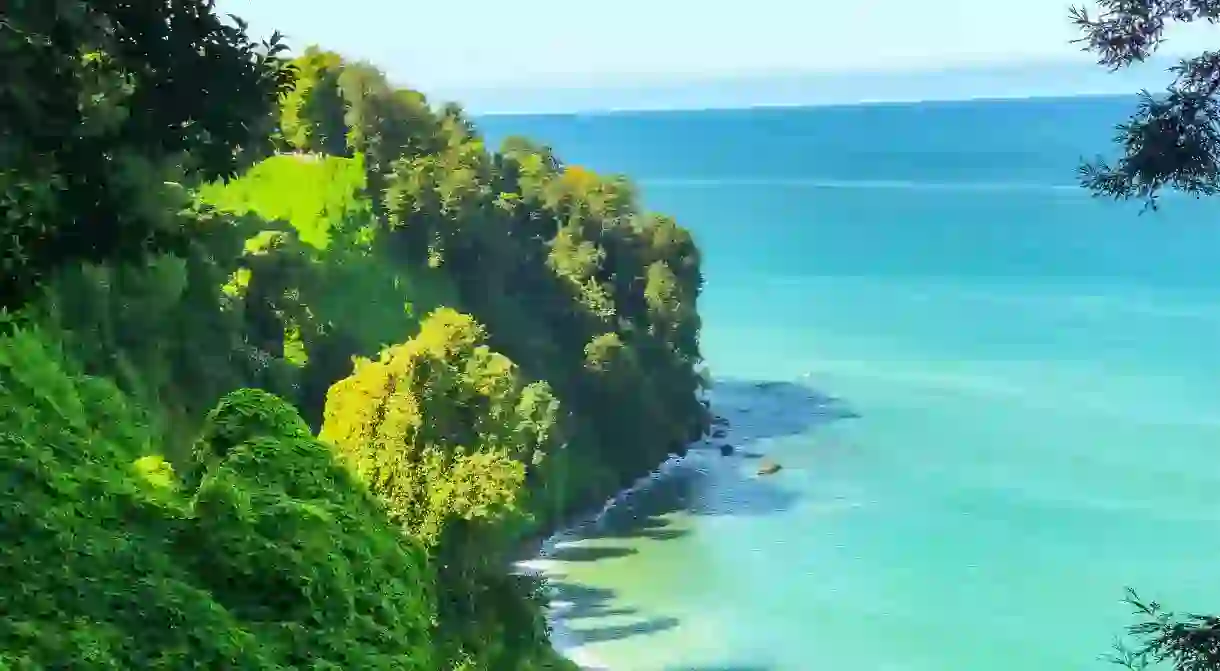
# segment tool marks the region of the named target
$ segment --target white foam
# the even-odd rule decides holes
[[[555,650],[580,667],[584,671],[610,671],[609,667],[586,649],[582,647],[577,636],[561,622],[553,620],[551,624],[551,640]]]
[[[606,500],[601,510],[571,527],[557,531],[542,542],[538,556],[532,559],[515,562],[512,567],[519,573],[546,577],[558,574],[560,563],[552,558],[558,550],[578,545],[578,535],[580,527],[601,522],[614,507],[625,502],[632,496],[647,489],[682,467],[687,458],[680,455],[672,454],[650,473],[637,479],[632,485]],[[564,612],[575,606],[572,602],[553,598],[548,605],[547,619],[551,627],[551,642],[556,651],[579,666],[584,671],[610,671],[609,667],[583,648],[579,636],[564,624],[562,617]]]

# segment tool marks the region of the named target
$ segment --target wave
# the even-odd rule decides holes
[[[816,189],[883,189],[916,190],[979,191],[1011,192],[1016,191],[1049,191],[1071,193],[1090,196],[1089,192],[1076,185],[1017,182],[933,182],[902,180],[841,180],[814,178],[646,178],[635,180],[643,187],[682,188],[749,187],[782,187]]]

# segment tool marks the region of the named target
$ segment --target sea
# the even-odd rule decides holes
[[[1104,659],[1134,617],[1124,599],[1126,587],[1179,611],[1220,612],[1220,244],[1220,201],[1167,195],[1157,211],[1094,197],[1076,185],[1080,160],[1113,153],[1114,128],[1135,108],[1132,97],[1077,98],[877,104],[831,107],[482,117],[477,122],[490,142],[517,133],[550,144],[567,163],[634,177],[646,207],[672,215],[692,230],[704,254],[703,353],[716,382],[711,399],[729,427],[664,468],[598,518],[557,538],[536,565],[551,577],[556,642],[584,665],[618,671],[1083,671],[1117,668]],[[756,474],[762,457],[783,466],[775,475]]]

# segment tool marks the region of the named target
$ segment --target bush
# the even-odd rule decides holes
[[[452,668],[510,669],[550,652],[537,587],[524,577],[507,575],[508,551],[530,521],[524,505],[528,472],[543,461],[559,408],[546,383],[523,383],[513,362],[483,346],[484,330],[469,316],[444,307],[427,316],[417,337],[385,350],[378,361],[358,360],[353,375],[333,385],[328,395],[321,438],[332,442],[348,464],[385,500],[393,518],[431,549],[439,569],[439,641]]]
[[[58,350],[38,330],[18,330],[0,340],[0,525],[6,552],[0,554],[0,613],[0,658],[11,668],[273,669],[308,664],[316,668],[437,669],[429,638],[435,613],[434,578],[420,546],[397,532],[373,498],[309,436],[296,412],[270,394],[245,389],[228,395],[211,414],[200,445],[200,485],[196,491],[178,480],[167,463],[155,455],[147,423],[112,384],[71,371]]]

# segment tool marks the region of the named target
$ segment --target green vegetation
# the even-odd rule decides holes
[[[1169,71],[1175,76],[1163,95],[1154,96],[1144,90],[1135,115],[1117,128],[1116,141],[1123,153],[1114,164],[1101,160],[1080,167],[1081,183],[1096,194],[1122,199],[1139,198],[1155,209],[1157,196],[1166,187],[1199,196],[1220,194],[1220,59],[1210,50],[1194,58],[1183,59]],[[1083,33],[1078,41],[1097,56],[1098,65],[1114,70],[1147,60],[1164,42],[1166,29],[1174,23],[1206,22],[1214,25],[1220,18],[1220,0],[1099,0],[1096,15],[1081,7],[1071,8],[1072,23]]]
[[[1211,50],[1193,58],[1182,60],[1169,71],[1175,76],[1163,96],[1142,92],[1140,104],[1131,119],[1117,128],[1116,141],[1122,152],[1113,165],[1101,160],[1080,167],[1081,183],[1097,195],[1123,199],[1139,198],[1155,210],[1159,192],[1169,188],[1199,197],[1220,194],[1220,55]],[[1098,64],[1115,70],[1145,60],[1161,46],[1167,27],[1175,22],[1205,21],[1214,25],[1220,18],[1220,0],[1099,0],[1097,14],[1091,15],[1083,6],[1071,9],[1071,20],[1083,34],[1079,41],[1098,56]],[[1134,671],[1169,662],[1176,671],[1215,671],[1220,668],[1220,616],[1173,613],[1164,609],[1159,603],[1144,601],[1131,589],[1127,599],[1139,619],[1127,630],[1136,643],[1119,642],[1111,662]]]
[[[399,533],[367,489],[334,461],[289,405],[264,392],[243,389],[226,396],[208,417],[189,482],[178,479],[171,466],[154,453],[140,415],[110,383],[67,371],[38,330],[21,330],[3,340],[0,365],[6,383],[0,392],[0,459],[9,482],[2,504],[7,547],[0,559],[7,577],[4,598],[6,616],[0,624],[0,661],[14,669],[59,668],[282,668],[312,664],[316,668],[435,669],[427,642],[436,600],[429,566],[420,543]]]
[[[207,0],[142,3],[49,0],[17,3],[0,14],[0,228],[5,238],[0,306],[0,528],[7,551],[0,558],[0,668],[285,668],[537,671],[570,667],[550,649],[537,582],[508,572],[508,561],[523,539],[604,498],[707,429],[710,417],[698,397],[700,256],[692,237],[671,219],[639,211],[630,182],[562,164],[547,148],[517,138],[490,152],[459,106],[433,107],[420,93],[391,86],[376,68],[314,48],[287,62],[276,40],[260,46],[218,19]]]

